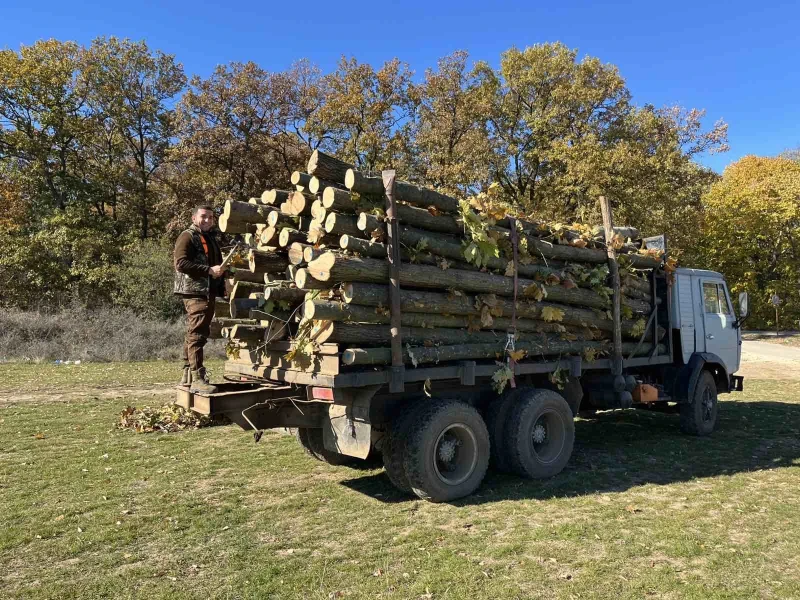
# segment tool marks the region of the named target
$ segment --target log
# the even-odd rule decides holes
[[[333,301],[315,299],[304,301],[302,317],[308,320],[317,320],[338,321],[354,323],[390,324],[389,311],[382,307],[370,307]],[[511,326],[511,318],[495,318],[491,324],[481,328],[480,314],[468,315],[456,315],[406,312],[401,314],[401,325],[413,327],[464,329],[492,329],[506,332]],[[589,328],[569,327],[556,323],[526,319],[516,319],[515,327],[519,331],[545,333],[559,333],[567,331],[589,340],[598,339],[603,337],[599,332],[593,333]]]
[[[288,227],[281,229],[278,238],[278,245],[283,248],[284,248],[295,242],[305,242],[307,237],[306,233]]]
[[[245,316],[249,316],[249,311],[252,309],[257,309],[264,304],[263,295],[259,298],[247,298],[231,299],[229,305],[231,318],[242,318]]]
[[[226,220],[226,226],[233,224],[252,223],[250,224],[266,223],[270,213],[274,211],[273,207],[245,202],[227,200],[224,205],[223,214]]]
[[[458,200],[430,189],[423,188],[409,183],[397,181],[395,191],[398,200],[426,208],[433,206],[444,212],[457,213],[459,208]],[[383,196],[383,180],[379,177],[367,177],[351,168],[345,175],[344,183],[346,187],[352,191],[361,194]]]
[[[261,197],[262,204],[270,205],[276,208],[280,206],[282,203],[287,201],[292,193],[292,191],[272,189],[274,190],[266,190]]]
[[[231,339],[248,344],[257,344],[263,341],[268,328],[260,325],[251,325],[235,324],[230,331],[230,339]]]
[[[480,316],[484,306],[495,311],[505,318],[510,318],[515,310],[513,300],[492,295],[481,295],[453,294],[401,289],[401,311],[406,312],[433,313],[439,314]],[[539,302],[521,298],[516,302],[516,317],[521,318],[540,320],[544,318],[543,310],[547,309],[560,311],[561,319],[557,322],[567,325],[590,328],[610,333],[613,329],[613,322],[603,312],[550,302]],[[345,303],[376,307],[387,307],[389,300],[389,290],[387,285],[351,282],[342,286],[342,298]],[[623,332],[627,337],[638,339],[641,334],[636,320],[622,320]]]
[[[318,280],[308,274],[307,268],[299,268],[295,271],[293,280],[298,288],[304,290],[317,290],[328,289],[333,285]]]
[[[264,246],[278,246],[278,230],[272,226],[268,226],[263,229],[258,239],[258,244]]]
[[[293,185],[302,187],[308,189],[312,176],[307,173],[305,173],[298,171],[294,171],[291,176],[290,180]]]
[[[240,281],[235,283],[231,292],[230,297],[231,300],[235,299],[246,298],[250,296],[250,294],[257,293],[264,293],[264,282],[257,282]]]
[[[343,235],[340,239],[339,245],[343,250],[347,250],[365,256],[375,258],[383,258],[387,256],[387,248],[385,244],[378,242],[361,239],[347,235]],[[423,252],[418,253],[414,253],[412,261],[412,255],[407,251],[401,248],[401,260],[405,262],[412,262],[418,264],[425,264],[448,268],[471,270],[480,270],[476,267],[466,262],[449,260]]]
[[[263,278],[261,275],[252,273],[248,270],[235,267],[229,267],[228,270],[234,283],[240,281],[259,283],[263,283]]]
[[[251,273],[276,273],[285,270],[288,265],[288,261],[287,257],[276,252],[262,251],[251,249],[248,254],[248,262]]]
[[[265,301],[288,302],[293,305],[296,305],[305,301],[306,291],[293,287],[282,287],[267,287],[264,292]]]
[[[401,270],[401,285],[429,288],[449,288],[482,293],[494,293],[507,296],[513,295],[514,283],[512,278],[488,273],[460,270],[444,270],[431,266],[407,264]],[[360,258],[335,254],[329,251],[308,264],[307,270],[310,275],[322,282],[344,282],[359,281],[369,283],[385,283],[388,279],[389,268],[388,262],[369,258]],[[607,308],[609,304],[608,300],[591,289],[579,288],[568,289],[560,285],[544,286],[532,280],[519,279],[520,296],[524,296],[527,288],[533,293],[538,288],[545,292],[545,297],[552,301],[595,308]]]
[[[266,273],[263,275],[265,284],[277,282],[282,282],[286,281],[286,272],[282,273]]]
[[[376,345],[389,343],[391,338],[390,327],[386,325],[359,324],[325,321],[315,321],[310,335],[311,339],[318,343],[334,343]],[[493,344],[502,341],[505,345],[506,337],[505,332],[481,331],[471,331],[464,329],[409,327],[401,327],[401,333],[404,344],[416,344],[439,343],[444,344],[477,343]],[[518,334],[523,336],[528,334]]]
[[[491,344],[467,344],[455,346],[451,345],[447,346],[406,348],[404,352],[404,361],[413,364],[435,363],[458,360],[499,359],[505,355],[505,342]],[[580,354],[586,349],[593,349],[599,352],[608,352],[609,346],[608,342],[565,341],[555,336],[547,336],[546,338],[529,342],[520,342],[516,344],[516,350],[525,350],[529,356],[559,356],[571,354]],[[390,348],[356,348],[346,349],[342,355],[342,363],[349,366],[362,365],[385,365],[391,362]],[[636,355],[645,355],[652,351],[653,345],[643,343]],[[631,343],[622,345],[632,351],[635,344]]]
[[[326,209],[324,208],[320,199],[316,199],[312,204],[311,209],[311,216],[313,220],[320,221],[324,221],[327,213]]]
[[[280,211],[274,211],[268,216],[267,225],[270,227],[276,228],[289,227],[298,228],[298,221],[296,217],[285,214]]]
[[[301,192],[295,191],[291,196],[288,202],[289,206],[288,209],[290,215],[298,216],[303,215],[311,216],[311,206],[316,199],[314,196]]]
[[[223,213],[218,220],[218,226],[221,231],[228,234],[255,234],[257,226],[255,224],[243,222],[229,222],[228,218]]]
[[[214,319],[225,318],[230,318],[231,315],[229,302],[224,299],[225,298],[216,297],[215,300]]]
[[[302,242],[294,242],[288,246],[287,254],[288,260],[291,265],[301,265],[305,262],[304,253],[305,249],[312,247],[304,243],[305,239],[305,236]]]
[[[313,246],[306,246],[303,251],[304,262],[308,263],[320,256],[327,251],[326,249]]]
[[[334,188],[339,187],[340,189],[344,186],[341,184],[337,184],[334,182],[321,179],[315,176],[312,176],[308,188],[311,193],[318,196],[323,193],[323,190],[329,187]]]
[[[352,168],[351,165],[315,149],[310,158],[307,167],[307,173],[322,179],[339,184],[345,183],[345,177],[348,170]]]
[[[333,212],[329,212],[325,220],[324,227],[326,233],[339,236],[347,234],[357,237],[363,235],[362,231],[358,227],[358,217],[351,215],[340,214]]]
[[[300,267],[292,264],[288,265],[284,275],[286,281],[293,282],[297,271]]]
[[[350,192],[334,187],[326,187],[323,192],[321,201],[323,207],[327,210],[343,213],[355,213],[358,209],[358,204],[353,200]]]
[[[651,292],[651,285],[649,280],[644,277],[637,277],[630,274],[626,274],[621,281],[623,287],[630,289],[635,289],[643,293],[650,294]]]

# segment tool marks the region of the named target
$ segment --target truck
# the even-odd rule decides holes
[[[497,364],[478,361],[406,369],[389,367],[333,375],[293,371],[257,364],[246,356],[226,361],[224,379],[216,394],[200,395],[179,386],[177,404],[203,415],[223,415],[259,439],[265,429],[291,428],[302,446],[316,459],[335,465],[349,465],[380,455],[389,479],[400,491],[434,502],[447,502],[469,495],[479,487],[490,465],[531,479],[553,477],[567,465],[574,445],[574,417],[606,409],[643,409],[678,413],[681,433],[705,437],[714,431],[718,418],[718,395],[743,390],[743,377],[738,375],[741,357],[741,326],[748,313],[748,294],[739,294],[737,315],[724,277],[715,271],[681,268],[670,271],[654,269],[650,277],[653,306],[646,328],[667,331],[647,356],[622,356],[618,367],[614,357],[590,360],[578,355],[555,360],[512,364],[513,384],[500,395],[491,387]]]

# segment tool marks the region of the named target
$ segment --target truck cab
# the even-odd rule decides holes
[[[714,362],[718,362],[729,378],[739,370],[741,357],[741,332],[740,321],[735,315],[728,288],[724,278],[720,273],[707,270],[680,268],[675,271],[675,281],[672,287],[671,316],[673,327],[679,334],[676,343],[676,361],[682,358],[683,364],[689,364],[695,354],[705,355]]]

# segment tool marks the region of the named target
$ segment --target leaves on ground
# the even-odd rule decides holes
[[[173,432],[191,429],[197,429],[214,425],[215,423],[211,418],[205,415],[199,415],[191,411],[186,410],[176,404],[166,404],[160,407],[145,406],[140,408],[129,406],[122,411],[118,425],[122,429],[131,429],[137,433],[160,432]]]

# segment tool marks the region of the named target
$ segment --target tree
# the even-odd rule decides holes
[[[774,323],[774,310],[768,301],[775,292],[784,300],[783,313],[793,321],[800,317],[800,238],[800,164],[790,159],[747,156],[726,167],[721,179],[713,185],[703,197],[702,237],[691,251],[688,263],[723,272],[728,280],[732,293],[747,291],[751,298],[751,325],[763,326]]]
[[[138,42],[112,37],[95,39],[88,51],[85,76],[91,91],[90,99],[97,112],[110,120],[116,133],[120,136],[125,150],[125,157],[135,166],[130,175],[135,183],[135,190],[129,199],[131,211],[138,218],[140,238],[145,239],[153,234],[151,221],[155,199],[152,181],[165,161],[175,132],[174,110],[170,106],[177,94],[185,88],[186,80],[182,65],[176,62],[174,56],[157,51],[153,53],[144,41]]]
[[[342,57],[337,70],[326,79],[327,84],[323,103],[309,117],[305,129],[307,133],[325,141],[328,148],[332,148],[340,158],[358,166],[362,170],[377,170],[393,166],[397,163],[407,143],[409,122],[418,104],[417,93],[411,81],[412,73],[406,64],[394,59],[385,63],[379,70],[375,71],[372,66]]]
[[[468,54],[462,50],[441,59],[438,63],[438,70],[427,70],[424,83],[417,90],[420,103],[414,124],[407,162],[412,168],[412,178],[461,196],[469,191],[474,191],[488,180],[488,167],[486,158],[490,150],[488,137],[479,101],[479,81],[474,71],[467,70]]]

